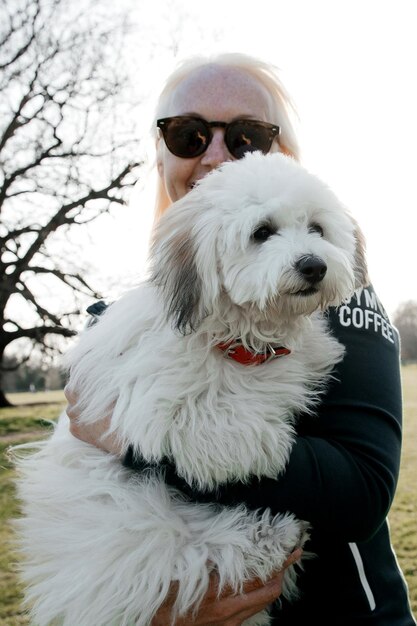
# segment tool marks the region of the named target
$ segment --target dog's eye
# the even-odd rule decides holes
[[[270,224],[263,224],[254,231],[252,235],[252,239],[257,242],[263,242],[270,238],[272,235],[276,234],[277,230],[275,227]]]
[[[313,223],[309,225],[308,231],[311,233],[318,233],[322,238],[324,234],[323,228],[320,225],[316,223]]]

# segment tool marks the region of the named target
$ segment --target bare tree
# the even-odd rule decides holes
[[[402,361],[417,361],[417,301],[407,301],[401,304],[400,304],[393,316],[393,322],[399,332],[401,340],[401,353]]]
[[[121,61],[117,53],[127,24],[110,13],[103,0],[92,5],[64,0],[0,0],[0,326],[0,361],[5,367],[5,349],[18,340],[25,340],[26,348],[19,356],[18,364],[28,359],[34,345],[46,350],[54,347],[57,337],[71,337],[74,333],[74,322],[80,311],[80,294],[99,297],[84,278],[78,255],[76,260],[69,258],[67,245],[74,237],[73,232],[115,206],[126,203],[128,190],[136,180],[140,163],[137,157],[138,147],[123,96],[124,82]],[[71,291],[71,303],[62,315],[62,303],[51,297],[52,293],[61,293],[62,286]],[[0,406],[7,404],[0,382]]]

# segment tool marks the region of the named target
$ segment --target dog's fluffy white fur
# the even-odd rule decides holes
[[[149,279],[108,308],[97,323],[86,329],[65,360],[79,398],[80,421],[93,422],[112,410],[111,430],[118,436],[124,449],[131,444],[150,463],[168,457],[190,484],[211,489],[228,481],[244,481],[253,476],[277,477],[284,469],[293,443],[297,413],[314,410],[335,364],[343,357],[343,348],[329,333],[321,309],[339,304],[366,280],[366,265],[356,223],[328,186],[287,156],[254,153],[237,162],[227,163],[204,179],[161,218],[152,249],[152,270]],[[279,568],[295,546],[304,545],[307,525],[290,514],[273,516],[270,511],[249,511],[245,506],[227,507],[191,503],[175,489],[166,485],[159,471],[139,475],[123,467],[118,459],[70,436],[67,417],[63,414],[52,436],[33,454],[20,457],[18,487],[23,514],[16,524],[23,558],[22,573],[35,624],[73,626],[149,626],[155,612],[163,602],[173,580],[178,582],[177,615],[197,607],[207,589],[210,570],[218,571],[221,590],[227,583],[238,593],[243,582],[256,576],[264,580]],[[219,343],[238,341],[255,352],[268,352],[271,346],[286,346],[292,354],[257,365],[243,366],[217,347]],[[292,565],[285,577],[284,595],[296,597],[296,576]],[[251,626],[270,624],[267,610],[244,622]],[[317,259],[321,268],[320,279],[313,276]]]

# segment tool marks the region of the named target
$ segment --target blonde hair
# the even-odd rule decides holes
[[[293,116],[297,117],[296,111],[291,98],[278,76],[279,70],[274,66],[249,55],[238,53],[224,53],[209,57],[197,56],[182,61],[167,79],[158,99],[153,127],[153,132],[156,140],[156,120],[161,117],[169,116],[171,99],[176,87],[192,73],[196,70],[204,67],[216,65],[241,70],[252,77],[265,88],[269,97],[269,109],[270,117],[269,122],[279,125],[281,129],[279,140],[280,150],[290,155],[297,160],[300,160],[300,150],[291,118]],[[155,221],[171,203],[162,180],[159,176],[157,187],[155,214]]]

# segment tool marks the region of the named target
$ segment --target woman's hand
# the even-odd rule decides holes
[[[267,583],[263,583],[258,579],[245,583],[243,587],[243,593],[239,595],[233,595],[230,589],[224,590],[218,598],[218,578],[215,573],[211,574],[208,592],[203,600],[195,617],[190,613],[180,617],[175,622],[175,626],[239,626],[246,620],[266,608],[282,594],[282,583],[285,570],[290,565],[300,559],[302,553],[302,549],[296,549],[285,562],[282,570],[274,575]],[[171,588],[168,598],[160,608],[152,621],[152,626],[166,626],[171,623],[171,613],[175,601],[177,584],[175,583]]]
[[[111,412],[92,424],[79,423],[79,414],[76,408],[78,397],[74,389],[73,390],[68,383],[63,390],[68,403],[66,411],[70,421],[70,431],[72,435],[81,440],[105,451],[118,456],[122,456],[122,447],[119,440],[114,433],[108,433],[110,427],[111,417]]]

